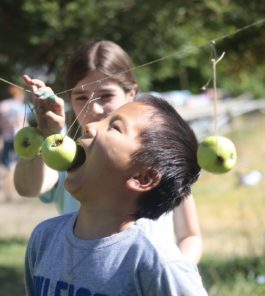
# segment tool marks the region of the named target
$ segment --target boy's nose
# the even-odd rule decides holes
[[[91,138],[95,137],[95,136],[97,132],[96,126],[97,122],[93,122],[95,123],[90,123],[86,124],[84,131],[84,136],[89,137],[87,138]]]

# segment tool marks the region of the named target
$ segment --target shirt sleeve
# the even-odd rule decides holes
[[[175,261],[164,264],[160,265],[160,264],[154,266],[154,269],[148,270],[143,268],[141,272],[141,283],[143,295],[152,296],[170,295],[171,296],[207,296],[207,293],[203,286],[202,281],[196,266],[187,262],[181,261],[177,262]]]
[[[33,240],[34,234],[34,232],[33,232],[27,246],[25,258],[24,273],[24,278],[26,293],[27,296],[34,296],[34,249],[33,244],[34,238]]]

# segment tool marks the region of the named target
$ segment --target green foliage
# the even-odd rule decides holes
[[[56,78],[55,87],[60,91],[63,87],[63,76],[65,65],[69,56],[79,44],[89,39],[110,39],[120,44],[132,57],[136,66],[158,59],[159,61],[137,70],[140,85],[143,90],[166,90],[187,88],[195,92],[200,92],[201,86],[205,84],[211,74],[211,55],[210,40],[217,40],[216,45],[218,54],[226,51],[226,55],[220,66],[218,85],[236,94],[249,90],[259,97],[264,91],[264,66],[265,37],[264,22],[254,27],[250,28],[228,38],[219,38],[233,33],[238,29],[263,18],[265,14],[265,5],[262,1],[224,0],[220,1],[210,0],[197,1],[167,0],[162,4],[160,0],[148,0],[144,1],[134,0],[89,0],[57,0],[2,0],[0,10],[0,70],[1,76],[14,82],[21,82],[21,77],[24,72],[46,75],[49,83],[53,83],[54,74]]]
[[[223,85],[222,83],[223,88],[227,90],[231,95],[237,95],[243,92],[250,93],[256,98],[264,98],[264,92],[265,70],[264,65],[256,65],[255,68],[251,69],[247,69],[243,71],[238,71],[240,72],[236,73],[229,74],[230,80],[228,79],[222,79],[223,81]]]

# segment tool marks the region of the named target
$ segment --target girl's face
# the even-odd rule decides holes
[[[83,79],[76,84],[75,88],[72,92],[71,97],[71,102],[73,110],[81,127],[82,127],[83,131],[87,123],[99,121],[108,116],[108,114],[117,109],[121,106],[129,102],[133,101],[136,94],[135,90],[126,93],[121,86],[109,78],[108,78],[102,73],[96,70],[93,70]]]

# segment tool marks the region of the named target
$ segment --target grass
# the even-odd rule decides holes
[[[1,254],[0,258],[0,262],[1,266],[15,267],[19,267],[24,262],[25,248],[26,244],[26,240],[24,239],[11,238],[8,240],[0,240],[0,254]]]
[[[264,180],[253,187],[241,186],[238,181],[238,176],[253,170],[259,170],[265,174],[265,152],[264,137],[265,115],[259,116],[255,115],[241,118],[234,123],[234,127],[229,136],[236,144],[238,155],[237,165],[233,171],[224,175],[213,175],[204,172],[194,188],[194,192],[204,240],[204,255],[199,265],[199,269],[208,292],[212,296],[250,296],[248,295],[259,296],[265,295],[265,284],[259,281],[265,278],[265,200],[264,191],[265,185]],[[10,238],[0,240],[0,296],[19,295],[24,295],[23,280],[23,264],[27,238]]]

